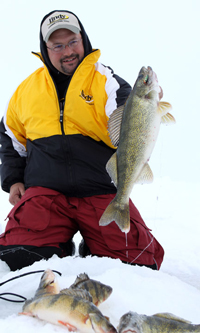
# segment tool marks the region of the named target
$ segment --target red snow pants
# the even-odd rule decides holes
[[[150,266],[154,265],[158,269],[160,268],[164,254],[163,248],[153,236],[148,228],[145,224],[140,214],[130,199],[130,214],[131,224],[129,233],[127,235],[121,231],[114,221],[107,226],[99,226],[99,220],[105,209],[116,194],[100,195],[82,198],[72,197],[68,197],[56,191],[50,189],[39,187],[32,187],[27,189],[21,200],[12,209],[8,216],[8,220],[5,231],[0,237],[0,246],[25,245],[30,245],[38,247],[54,247],[59,248],[59,243],[65,243],[72,238],[77,231],[79,230],[92,255],[103,256],[120,259],[124,262],[135,264]]]

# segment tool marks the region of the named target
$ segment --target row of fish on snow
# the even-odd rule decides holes
[[[90,279],[87,274],[83,273],[78,276],[73,284],[68,288],[60,290],[58,283],[52,270],[48,269],[43,274],[40,281],[39,286],[33,297],[25,302],[21,315],[29,315],[54,324],[64,326],[71,332],[92,333],[137,333],[170,332],[174,333],[189,332],[200,332],[200,325],[193,325],[189,322],[174,315],[166,313],[157,314],[152,316],[141,315],[131,311],[123,315],[119,321],[119,325],[117,329],[111,324],[108,318],[104,316],[98,308],[99,305],[109,297],[112,292],[112,287],[95,280]]]

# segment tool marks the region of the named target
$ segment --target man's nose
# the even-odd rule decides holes
[[[63,54],[66,55],[71,55],[72,53],[72,49],[67,45],[66,45],[63,51]]]

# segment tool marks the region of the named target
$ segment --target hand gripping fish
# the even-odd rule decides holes
[[[194,325],[190,322],[169,313],[159,313],[152,316],[141,315],[131,311],[122,316],[120,320],[118,329],[118,333],[191,333],[193,332],[200,333],[200,325]]]
[[[23,307],[23,311],[20,314],[33,316],[51,323],[54,324],[66,327],[68,331],[84,333],[118,333],[114,327],[92,302],[92,297],[88,291],[80,289],[65,289],[64,293],[59,292],[59,288],[55,278],[54,274],[51,270],[47,270],[43,274],[38,288],[33,298],[26,301]]]
[[[114,146],[118,147],[116,153],[114,153],[106,165],[106,169],[117,188],[117,192],[115,197],[105,210],[99,222],[99,226],[105,226],[114,221],[124,233],[128,233],[130,229],[129,198],[134,185],[138,183],[147,183],[152,182],[153,178],[152,172],[148,163],[152,152],[155,145],[161,123],[175,123],[174,117],[168,111],[172,108],[169,103],[160,101],[161,88],[158,83],[157,76],[150,67],[142,67],[134,86],[124,106],[120,107],[113,112],[108,122],[108,131],[112,142]]]

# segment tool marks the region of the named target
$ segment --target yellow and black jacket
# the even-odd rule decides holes
[[[112,145],[107,130],[107,122],[111,113],[120,105],[124,103],[131,89],[125,81],[113,73],[111,69],[98,62],[100,50],[93,50],[85,56],[73,75],[63,99],[59,101],[57,88],[47,64],[37,70],[21,83],[13,95],[1,123],[0,132],[1,181],[2,189],[9,192],[11,185],[17,182],[23,182],[26,188],[33,186],[41,186],[53,189],[63,193],[68,196],[82,197],[100,194],[115,193],[116,189],[106,171],[105,166],[115,149]],[[37,55],[44,61],[42,55]]]

